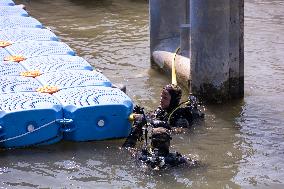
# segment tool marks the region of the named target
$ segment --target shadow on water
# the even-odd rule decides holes
[[[112,5],[113,1],[114,0],[90,0],[92,1],[88,0],[67,0],[69,1],[75,5],[78,6],[83,6],[85,8],[99,7],[103,7],[105,8]]]
[[[78,6],[84,6],[85,8],[96,7],[105,7],[103,8],[113,5],[114,1],[112,0],[90,0],[92,1],[88,0],[67,0]],[[147,0],[122,0],[120,3],[124,3],[124,1],[128,2],[127,3],[131,2],[137,4],[143,4],[147,3]]]

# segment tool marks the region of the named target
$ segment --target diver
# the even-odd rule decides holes
[[[180,103],[182,92],[181,88],[179,86],[172,84],[167,84],[163,89],[161,93],[160,106],[153,112],[146,115],[143,108],[137,105],[134,107],[132,117],[133,115],[133,125],[132,129],[123,146],[124,147],[134,147],[138,139],[142,140],[143,129],[147,132],[145,128],[149,126],[153,128],[159,127],[163,127],[170,130],[177,127],[188,128],[192,125],[193,121],[199,118],[204,118],[204,114],[198,107],[198,102],[196,97],[192,95],[189,96],[187,101]]]
[[[178,166],[184,164],[192,166],[198,165],[196,161],[189,158],[183,157],[180,153],[176,152],[170,152],[169,147],[170,149],[170,140],[172,139],[170,135],[170,131],[167,129],[163,127],[156,127],[158,128],[153,128],[151,138],[150,136],[151,141],[151,145],[150,148],[143,148],[141,154],[139,158],[142,162],[154,169],[158,169],[170,166],[172,167],[174,166]]]
[[[161,126],[170,129],[174,127],[180,127],[187,128],[191,126],[193,121],[199,118],[203,118],[205,116],[198,107],[198,102],[196,97],[192,95],[189,96],[187,101],[180,103],[182,92],[181,88],[179,86],[172,84],[167,84],[163,89],[161,93],[160,105],[156,111],[151,114],[152,122],[153,127],[159,127]]]
[[[195,164],[192,160],[184,157],[179,153],[170,153],[169,149],[171,140],[170,131],[173,127],[190,127],[194,119],[203,118],[204,114],[198,108],[198,103],[196,97],[190,95],[188,101],[180,103],[180,101],[182,94],[181,88],[173,84],[169,84],[164,87],[161,93],[160,105],[157,110],[152,113],[144,114],[144,108],[136,105],[134,108],[132,116],[133,126],[129,135],[123,145],[123,147],[128,148],[132,148],[136,146],[137,141],[143,141],[143,135],[144,133],[145,144],[143,148],[141,153],[140,160],[153,168],[160,168],[167,165],[174,166],[186,163],[187,164]],[[152,135],[148,138],[152,141],[150,143],[150,148],[146,148],[148,147],[147,141],[148,137],[148,127],[152,127]]]

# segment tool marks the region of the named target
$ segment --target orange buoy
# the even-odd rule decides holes
[[[41,87],[36,90],[38,92],[43,93],[47,93],[52,94],[57,92],[58,91],[59,91],[58,87],[54,86],[43,86],[45,87]]]
[[[4,48],[12,44],[12,43],[5,41],[0,41],[0,47],[3,48]]]
[[[4,61],[21,62],[20,61],[26,60],[26,58],[20,55],[15,55],[17,56],[9,56],[4,58]]]

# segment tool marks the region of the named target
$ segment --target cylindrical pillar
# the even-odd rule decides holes
[[[180,27],[180,54],[186,57],[189,57],[190,37],[190,24],[182,24]],[[188,74],[190,74],[189,72]]]
[[[231,68],[240,66],[240,61],[238,60],[232,63],[232,54],[238,54],[240,45],[239,43],[234,44],[235,36],[239,34],[240,28],[238,28],[238,32],[230,33],[232,28],[230,20],[231,16],[231,5],[230,0],[196,0],[191,0],[190,11],[191,33],[190,55],[191,67],[191,89],[193,93],[201,97],[206,101],[221,102],[232,98],[230,90],[230,74]],[[234,71],[239,72],[235,68]],[[240,1],[238,0],[231,0],[232,1]],[[234,26],[235,29],[238,26]]]
[[[190,0],[185,0],[185,4],[184,2],[185,8],[185,23],[180,25],[180,53],[181,55],[186,57],[189,58],[190,44]],[[187,74],[190,75],[190,73]]]
[[[229,84],[230,96],[233,98],[239,98],[244,96],[244,0],[231,0],[230,3],[230,54],[229,52],[230,60],[230,69],[229,73],[230,79]]]

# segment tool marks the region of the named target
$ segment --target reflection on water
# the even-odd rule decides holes
[[[284,117],[284,38],[283,34],[284,30],[284,1],[270,1],[266,0],[258,1],[254,0],[246,3],[245,9],[246,15],[245,26],[245,61],[246,95],[242,115],[239,119],[239,123],[241,127],[241,134],[239,137],[243,140],[241,147],[243,154],[242,160],[239,163],[239,171],[235,180],[239,183],[245,186],[252,185],[267,185],[273,188],[283,188],[284,168],[284,162],[283,158],[284,152],[284,131],[283,127]]]
[[[0,151],[0,187],[9,188],[153,188],[245,188],[258,187],[283,188],[284,168],[284,132],[282,127],[284,119],[284,36],[284,2],[277,0],[253,0],[245,3],[245,98],[225,105],[206,106],[206,117],[204,122],[196,123],[193,128],[173,137],[172,148],[188,156],[195,157],[201,161],[201,165],[195,169],[179,168],[155,172],[145,169],[131,154],[119,149],[124,140],[115,140],[83,143],[63,142],[54,145],[41,147],[8,151]],[[26,4],[30,14],[52,29],[64,41],[95,67],[101,70],[113,83],[126,83],[128,94],[135,102],[144,106],[149,110],[155,108],[158,104],[161,87],[169,82],[169,78],[150,68],[149,57],[148,10],[147,1],[141,0],[51,0],[23,1],[19,0],[15,2]]]

